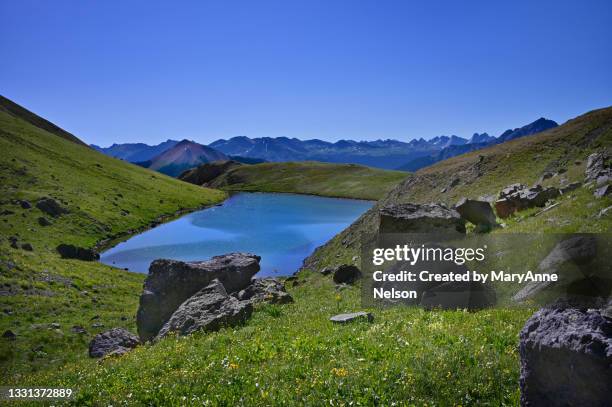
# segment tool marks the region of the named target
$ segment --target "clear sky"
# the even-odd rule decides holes
[[[327,139],[428,138],[443,134],[471,135],[475,131],[497,135],[507,128],[521,126],[542,116],[561,122],[592,109],[612,105],[612,1],[384,1],[331,0],[311,1],[125,1],[0,0],[0,93],[90,142],[106,146],[114,142],[159,142],[169,138],[188,138],[205,143],[238,135]]]

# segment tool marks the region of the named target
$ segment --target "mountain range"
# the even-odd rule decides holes
[[[184,171],[202,164],[217,161],[228,161],[230,157],[219,151],[186,139],[174,144],[174,146],[149,160],[142,162],[138,162],[137,164],[174,177],[178,176]]]
[[[97,150],[111,156],[135,163],[177,177],[182,171],[211,161],[229,159],[250,163],[256,162],[317,161],[333,163],[351,163],[386,169],[397,169],[405,171],[414,171],[445,159],[496,144],[544,131],[559,125],[554,121],[542,118],[519,128],[509,129],[496,138],[486,133],[474,133],[469,139],[454,135],[448,136],[440,136],[427,140],[420,138],[405,142],[391,139],[368,141],[342,140],[335,142],[329,142],[318,139],[302,140],[295,138],[279,137],[273,138],[269,137],[253,138],[242,136],[218,140],[206,146],[187,140],[180,141],[170,140],[152,146],[142,143],[114,144],[107,148],[91,145]]]

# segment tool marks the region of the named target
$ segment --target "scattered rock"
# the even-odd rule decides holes
[[[320,273],[321,274],[325,276],[331,274],[333,272],[333,268],[329,267],[325,267],[319,271]]]
[[[601,198],[605,196],[609,195],[612,190],[612,186],[609,184],[599,188],[594,192],[594,196],[597,198]]]
[[[52,224],[47,218],[43,217],[40,217],[37,219],[40,226],[50,226]]]
[[[600,211],[597,216],[600,218],[606,216],[607,216],[608,213],[612,212],[612,206],[610,206],[601,210]]]
[[[544,180],[549,179],[556,175],[557,174],[555,174],[551,172],[548,171],[544,172],[540,178],[539,177],[538,183],[542,183]]]
[[[7,330],[2,334],[2,338],[9,340],[16,340],[17,336],[12,330]]]
[[[521,363],[520,384],[522,406],[610,406],[610,385],[612,378],[612,320],[603,317],[600,310],[583,310],[575,308],[546,308],[538,311],[527,321],[520,334],[520,343],[519,347]]]
[[[20,200],[19,203],[22,209],[31,209],[32,207],[32,205],[29,201],[25,200]]]
[[[362,274],[358,267],[354,265],[344,264],[336,267],[334,271],[333,277],[333,281],[337,284],[351,284],[361,278]]]
[[[286,292],[282,283],[278,280],[274,278],[266,278],[264,279],[255,279],[252,284],[238,293],[237,298],[241,301],[251,301],[252,303],[265,302],[276,304],[284,304],[293,302],[293,298]]]
[[[21,245],[21,249],[28,251],[33,251],[33,248],[31,244],[29,243],[22,243]]]
[[[475,225],[491,228],[497,225],[496,217],[489,203],[485,201],[481,201],[462,198],[455,206],[455,210],[460,214],[462,218],[470,222]]]
[[[50,323],[49,325],[49,329],[60,329],[60,327],[61,327],[59,323]]]
[[[461,309],[476,310],[494,306],[496,302],[496,295],[493,288],[480,282],[447,282],[431,288],[423,292],[420,305],[427,309]]]
[[[226,326],[234,326],[247,320],[253,312],[253,304],[249,301],[241,301],[229,295],[220,281],[216,278],[210,284],[182,303],[160,330],[155,339],[161,338],[174,331],[180,335],[186,335],[198,331],[214,331]]]
[[[369,322],[373,322],[374,317],[371,313],[362,311],[360,312],[348,313],[335,315],[330,318],[331,322],[343,324],[359,320],[363,320]]]
[[[573,182],[559,189],[560,194],[562,195],[572,191],[582,186],[582,183],[580,182]]]
[[[546,202],[559,196],[560,192],[557,188],[552,187],[544,188],[540,185],[536,185],[528,189],[525,185],[519,184],[513,184],[500,191],[499,198],[495,203],[495,207],[498,217],[502,218],[506,218],[514,213],[528,208],[537,207],[544,207]]]
[[[138,333],[143,341],[151,340],[157,335],[159,331],[181,304],[202,289],[212,283],[217,278],[229,293],[237,292],[245,288],[251,283],[251,279],[260,269],[259,263],[260,257],[255,255],[242,253],[233,253],[214,257],[210,260],[201,262],[185,262],[163,259],[152,261],[144,286],[137,315],[137,321]]]
[[[104,324],[100,323],[94,323],[90,326],[93,328],[103,328],[104,326]]]
[[[112,352],[117,352],[124,353],[138,346],[140,342],[137,336],[122,328],[113,328],[113,329],[97,334],[92,340],[89,345],[89,357],[98,358],[108,355]]]
[[[69,213],[69,210],[60,205],[55,199],[51,198],[42,198],[37,202],[36,207],[45,213],[53,217],[57,217],[63,214]]]
[[[458,212],[439,204],[415,204],[407,203],[383,208],[379,211],[380,216],[379,233],[465,233],[465,221],[461,217]]]
[[[76,259],[86,261],[94,261],[99,259],[99,254],[93,250],[80,247],[70,244],[59,244],[56,249],[62,258],[67,259]]]
[[[71,329],[71,332],[77,334],[87,334],[87,332],[83,327],[78,325],[73,325]]]

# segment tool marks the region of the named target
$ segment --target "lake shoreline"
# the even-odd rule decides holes
[[[300,268],[300,264],[318,247],[328,241],[338,232],[335,227],[345,227],[376,202],[369,200],[322,196],[310,194],[238,191],[227,191],[227,199],[216,204],[180,210],[160,217],[147,225],[116,237],[98,243],[97,247],[101,249],[101,263],[116,269],[142,274],[146,274],[151,261],[157,258],[167,258],[185,261],[203,260],[213,256],[236,251],[248,251],[265,257],[268,261],[262,269],[262,274],[292,274]],[[228,237],[214,235],[215,231],[236,235]],[[226,205],[229,201],[239,206],[216,209]],[[161,231],[151,232],[162,224],[166,227]],[[269,246],[277,239],[281,242],[279,246]],[[194,213],[199,222],[189,220]],[[151,251],[152,247],[160,247],[156,252]],[[186,216],[187,224],[179,220]],[[203,233],[198,228],[212,230]],[[126,244],[131,239],[137,239]]]

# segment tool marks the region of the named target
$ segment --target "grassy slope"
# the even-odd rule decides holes
[[[18,381],[18,374],[40,368],[52,370],[68,361],[84,358],[90,336],[105,329],[92,327],[93,322],[108,326],[122,326],[134,329],[133,317],[144,276],[115,269],[93,262],[60,259],[54,248],[64,242],[90,247],[100,241],[148,225],[161,215],[174,213],[181,208],[193,208],[218,202],[226,197],[223,192],[197,187],[103,155],[89,148],[48,132],[0,109],[0,154],[1,199],[0,212],[9,211],[14,213],[0,215],[0,333],[9,328],[19,336],[16,341],[0,340],[0,382],[5,383],[8,377]],[[42,196],[54,197],[70,209],[71,213],[52,220],[52,226],[41,227],[36,219],[44,214],[36,208],[23,209],[13,201],[22,198],[33,203]],[[31,252],[9,248],[8,236],[17,236],[20,242],[30,242],[35,249]],[[82,325],[89,335],[79,335],[69,332],[72,325]],[[54,322],[61,324],[58,331],[42,325]]]
[[[356,405],[428,404],[433,405],[518,405],[518,372],[517,333],[533,309],[492,310],[470,313],[458,311],[427,312],[414,308],[394,308],[374,311],[376,320],[371,324],[333,325],[326,319],[336,312],[360,309],[359,287],[352,287],[336,293],[329,278],[305,269],[300,274],[301,285],[289,288],[297,303],[290,305],[260,307],[246,326],[177,339],[169,338],[153,346],[145,346],[117,359],[108,359],[100,362],[85,360],[69,364],[58,372],[47,370],[22,378],[20,384],[41,384],[78,388],[79,403],[136,404],[197,404],[226,405],[323,404],[344,405],[350,400]],[[461,194],[471,196],[495,192],[498,187],[516,181],[533,182],[548,163],[561,157],[569,157],[576,140],[566,134],[567,142],[550,140],[551,150],[534,146],[521,151],[525,157],[503,159],[511,150],[500,155],[494,151],[479,152],[507,166],[504,171],[488,173],[484,167],[482,176],[469,184],[461,184],[446,195],[440,193],[441,186],[424,181],[415,182],[419,194],[411,195],[411,185],[405,185],[390,193],[386,201],[446,199],[451,203]],[[510,221],[510,229],[538,230],[540,219],[557,218],[571,222],[565,228],[591,230],[606,224],[588,221],[582,226],[575,220],[584,210],[590,216],[600,208],[611,204],[609,199],[599,201],[589,208],[586,204],[593,202],[587,191],[578,191],[559,207],[563,210],[541,218],[525,218],[522,222]],[[348,231],[343,233],[311,258],[321,265],[347,261],[357,252],[356,232],[375,223],[367,216]],[[444,185],[466,165],[470,167],[478,155],[469,155],[430,168],[425,179]],[[583,158],[589,150],[609,144],[609,127],[594,144],[576,148],[576,156]],[[547,160],[534,160],[535,154],[544,154]],[[518,140],[516,147],[533,140]],[[523,171],[522,165],[534,166]],[[558,223],[546,230],[556,230]],[[419,188],[425,182],[429,187]]]
[[[569,121],[561,126],[534,136],[526,137],[452,158],[416,172],[394,188],[388,195],[347,229],[335,237],[327,244],[316,251],[306,262],[306,268],[316,269],[342,262],[346,262],[359,253],[360,236],[362,232],[376,230],[378,222],[377,211],[382,206],[405,202],[443,202],[451,206],[462,197],[476,198],[489,195],[496,196],[503,187],[516,182],[533,185],[545,171],[556,171],[562,168],[568,170],[564,176],[570,181],[583,181],[587,155],[593,152],[612,148],[612,107],[593,111]],[[592,195],[592,191],[586,188],[579,189],[558,199],[560,205],[542,215],[534,216],[538,209],[521,212],[516,216],[503,221],[508,227],[504,229],[498,229],[495,233],[518,232],[570,233],[579,231],[592,232],[610,232],[612,223],[610,216],[601,219],[596,216],[600,210],[612,204],[611,198],[595,199]],[[543,185],[558,185],[560,176],[546,181]],[[455,187],[448,187],[456,177],[460,181]]]
[[[351,164],[334,164],[314,162],[289,162],[287,163],[265,163],[253,165],[245,165],[234,168],[214,180],[209,186],[230,191],[288,192],[326,196],[377,200],[385,196],[387,192],[408,175],[404,172],[384,170]]]

